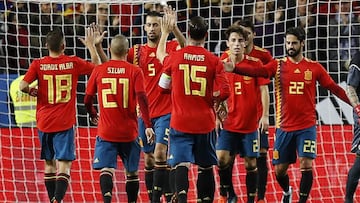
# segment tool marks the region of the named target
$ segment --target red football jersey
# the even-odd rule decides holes
[[[256,46],[254,46],[250,53],[247,55],[260,59],[262,63],[262,64],[266,64],[273,60],[273,58],[270,52],[266,49]],[[261,92],[259,88],[257,91],[260,96],[257,98],[259,98],[257,102],[257,110],[258,108],[257,115],[259,121],[262,116],[263,112],[263,110],[261,98]],[[266,85],[270,84],[270,79],[266,78],[262,78],[259,82],[259,85]],[[230,53],[230,51],[228,50],[221,55],[221,60],[225,60],[229,57]]]
[[[25,75],[24,80],[30,84],[35,80],[38,80],[37,112],[36,115],[38,129],[44,132],[56,132],[65,130],[71,128],[76,122],[76,113],[75,104],[78,76],[86,74],[90,75],[95,66],[95,65],[80,58],[75,56],[70,56],[62,55],[58,57],[53,57],[47,56],[40,59],[35,59],[31,64],[28,71]]]
[[[223,64],[217,57],[202,47],[194,46],[188,46],[175,52],[165,58],[164,63],[164,73],[171,77],[172,114],[170,126],[173,128],[182,132],[200,134],[211,132],[215,127],[215,114],[213,108],[213,92],[215,82],[220,91],[220,94],[225,93],[227,98],[229,91],[229,85],[225,75]]]
[[[259,77],[255,78],[241,75],[233,73],[225,73],[228,79],[230,84],[230,95],[226,102],[228,107],[228,115],[223,124],[224,129],[233,132],[244,133],[248,133],[256,131],[258,127],[257,108],[253,105],[260,100],[259,86],[264,79]],[[262,63],[259,59],[255,58],[245,55],[244,59],[235,65],[243,66],[244,65],[248,67],[261,67]]]
[[[148,98],[150,113],[150,117],[155,118],[167,114],[171,112],[171,98],[170,94],[163,94],[159,91],[158,84],[162,71],[163,66],[160,62],[156,57],[156,53],[157,47],[153,48],[149,47],[146,43],[146,45],[137,45],[131,48],[128,55],[127,60],[131,63],[138,64],[143,71],[144,75],[146,94]],[[166,52],[169,53],[175,51],[178,45],[178,42],[174,40],[166,42]]]
[[[94,95],[98,92],[98,97],[100,117],[98,124],[98,135],[104,140],[112,142],[129,142],[135,140],[138,135],[138,130],[136,109],[137,101],[136,93],[141,92],[145,92],[143,75],[141,69],[136,66],[125,61],[111,60],[98,66],[91,75],[87,85],[86,92],[87,95]]]
[[[326,87],[331,84],[335,83],[326,71],[326,69],[319,63],[306,58],[297,63],[294,63],[286,57],[279,60],[274,60],[266,65],[265,67],[275,79],[274,83],[275,87],[276,115],[276,127],[284,130],[285,131],[292,131],[304,129],[312,126],[316,124],[316,111],[315,107],[316,89],[316,82],[318,81],[320,85]]]

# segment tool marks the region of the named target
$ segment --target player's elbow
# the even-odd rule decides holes
[[[26,81],[22,80],[19,85],[19,90],[22,92],[28,93],[27,92],[26,90],[29,88],[29,85]]]

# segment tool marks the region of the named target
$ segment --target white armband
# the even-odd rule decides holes
[[[168,75],[164,73],[163,72],[160,78],[159,83],[158,83],[161,88],[166,89],[170,89],[171,80],[171,76]]]

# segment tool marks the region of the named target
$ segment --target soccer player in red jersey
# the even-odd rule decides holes
[[[127,39],[121,35],[117,35],[112,39],[110,49],[112,59],[98,66],[91,75],[87,85],[85,99],[85,105],[88,112],[93,123],[98,125],[93,165],[94,169],[101,170],[100,177],[100,185],[103,197],[105,203],[111,202],[113,185],[112,177],[117,166],[117,154],[122,159],[126,172],[126,190],[128,198],[128,202],[137,202],[139,187],[138,168],[141,150],[138,139],[138,132],[136,106],[138,102],[146,127],[146,134],[149,140],[153,139],[154,134],[149,116],[148,104],[144,86],[144,80],[142,71],[136,66],[127,62],[126,57],[128,51],[129,43]],[[93,104],[93,97],[98,93],[100,116],[98,116]]]
[[[139,117],[138,126],[139,124],[139,136],[141,140],[142,151],[144,152],[145,166],[145,182],[150,201],[155,202],[160,202],[161,195],[164,194],[165,198],[170,201],[173,194],[170,190],[169,181],[169,171],[167,162],[168,140],[171,110],[171,100],[170,95],[160,94],[158,83],[163,67],[155,55],[161,34],[160,22],[161,18],[161,14],[155,11],[151,11],[147,13],[144,28],[147,34],[147,43],[143,45],[138,44],[130,48],[127,57],[127,61],[134,64],[139,65],[143,72],[146,92],[149,102],[150,116],[156,136],[155,138],[155,142],[146,143],[145,126],[143,120]],[[171,52],[185,45],[185,38],[177,27],[176,25],[173,32],[177,40],[178,41],[173,40],[166,43],[167,51]],[[104,33],[103,32],[96,44],[98,52],[102,61],[107,61],[107,57],[102,49],[101,44]],[[168,7],[164,7],[164,11],[167,11]],[[174,16],[175,12],[171,10]]]
[[[53,30],[48,33],[46,37],[46,45],[49,51],[49,55],[39,59],[35,59],[31,64],[28,71],[20,85],[20,90],[33,96],[37,97],[37,111],[36,115],[38,132],[41,146],[41,159],[45,159],[45,185],[51,202],[61,202],[65,195],[69,183],[71,164],[75,157],[75,144],[74,146],[75,131],[74,127],[76,120],[75,102],[77,82],[80,75],[90,75],[94,69],[95,65],[80,58],[75,56],[67,56],[63,54],[65,46],[63,33],[59,30]],[[85,40],[81,41],[88,47],[94,63],[99,63],[94,44],[94,38],[89,29],[87,29]],[[29,88],[29,84],[38,79],[38,88]]]
[[[147,43],[142,45],[134,45],[129,51],[127,59],[130,63],[138,64],[143,71],[147,96],[149,100],[150,116],[155,130],[156,138],[154,143],[150,143],[142,142],[145,162],[145,182],[148,192],[150,200],[155,203],[160,202],[160,198],[163,193],[168,203],[173,195],[170,190],[169,185],[169,168],[167,162],[168,141],[170,121],[171,111],[171,99],[169,94],[161,94],[158,87],[158,82],[161,75],[163,66],[157,58],[156,53],[161,34],[161,28],[160,26],[161,14],[155,11],[151,11],[147,14],[144,28],[147,35]],[[184,46],[185,42],[185,38],[175,24],[175,28],[173,32],[177,40],[166,41],[167,52],[170,53]],[[146,140],[143,122],[140,117],[139,122],[139,135],[142,140]],[[168,7],[164,7],[164,11],[167,11]],[[177,14],[172,11],[173,16]]]
[[[223,64],[217,57],[204,48],[205,40],[207,36],[208,26],[202,17],[198,16],[191,18],[188,27],[189,38],[187,46],[166,56],[165,42],[171,28],[172,23],[167,22],[167,15],[165,15],[163,26],[162,34],[157,52],[159,60],[163,61],[164,69],[159,82],[159,86],[166,92],[171,90],[172,106],[172,115],[170,123],[170,150],[169,163],[175,170],[175,185],[179,203],[183,203],[187,202],[187,194],[189,185],[188,172],[191,163],[198,165],[197,196],[197,202],[212,202],[214,197],[215,185],[213,170],[213,165],[217,165],[217,159],[215,151],[216,134],[215,131],[215,123],[214,100],[217,102],[225,100],[229,95],[229,85],[225,75]],[[219,87],[219,91],[214,92],[214,83]]]
[[[259,154],[258,133],[257,131],[259,118],[257,114],[258,110],[256,105],[260,99],[260,86],[268,83],[268,80],[263,78],[253,78],[232,73],[225,74],[229,80],[231,90],[230,95],[226,102],[228,109],[228,114],[223,123],[222,129],[219,134],[218,141],[216,146],[218,159],[218,163],[220,182],[220,197],[218,202],[236,202],[237,197],[231,196],[227,197],[228,188],[231,182],[233,157],[238,153],[245,158],[247,197],[247,202],[254,202],[256,194],[258,174],[256,160]],[[244,54],[248,34],[248,30],[238,25],[231,25],[225,32],[227,39],[226,43],[229,48],[229,56],[223,61],[231,61],[240,66],[243,65],[257,67],[262,66],[262,62],[258,59]]]
[[[231,63],[227,63],[225,66],[226,71],[252,76],[271,77],[275,78],[276,123],[276,137],[273,154],[273,163],[275,166],[275,172],[276,178],[283,190],[283,202],[291,202],[292,194],[292,189],[289,183],[289,178],[287,171],[289,164],[296,163],[297,151],[300,162],[300,168],[302,175],[300,182],[299,203],[305,203],[310,193],[313,181],[313,171],[312,173],[313,161],[316,156],[316,112],[315,108],[316,86],[316,82],[330,91],[344,101],[351,104],[344,90],[336,84],[321,64],[304,57],[302,51],[305,44],[305,31],[300,27],[292,27],[287,30],[285,34],[285,44],[287,57],[278,60],[274,60],[266,65],[256,69],[252,67],[241,66],[235,66]]]
[[[261,98],[259,98],[257,107],[258,111],[257,113],[259,122],[259,141],[260,139],[259,148],[259,156],[257,159],[258,179],[257,202],[262,203],[264,202],[266,189],[268,172],[267,161],[267,153],[269,146],[268,136],[269,116],[269,105],[270,101],[269,90],[270,79],[265,79],[265,84],[261,85],[258,91]],[[237,21],[237,24],[247,29],[249,33],[247,43],[246,42],[245,54],[260,59],[264,65],[268,63],[273,60],[271,53],[267,50],[258,46],[254,45],[255,28],[251,20],[247,19]]]

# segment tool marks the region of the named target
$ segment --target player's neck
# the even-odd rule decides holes
[[[148,46],[152,48],[156,48],[158,46],[159,42],[159,40],[156,41],[156,42],[149,40],[148,39],[147,44]]]
[[[125,61],[126,59],[126,55],[124,56],[119,56],[113,55],[111,58],[111,60],[119,60],[117,61],[121,60],[119,61]]]
[[[237,63],[241,62],[244,58],[245,55],[243,54],[238,54],[234,55],[234,53],[231,57],[232,61],[235,61],[233,62]]]
[[[288,58],[289,58],[291,62],[296,63],[298,63],[302,61],[304,57],[302,54],[298,54],[297,56],[292,57],[288,56]]]
[[[188,44],[188,45],[193,46],[195,46],[204,47],[205,43],[205,41],[203,40],[195,40],[190,38]]]
[[[49,56],[55,58],[59,57],[59,56],[63,55],[63,52],[57,52],[49,51]]]
[[[249,54],[253,49],[254,48],[254,44],[253,43],[249,43],[245,48],[245,54]]]

